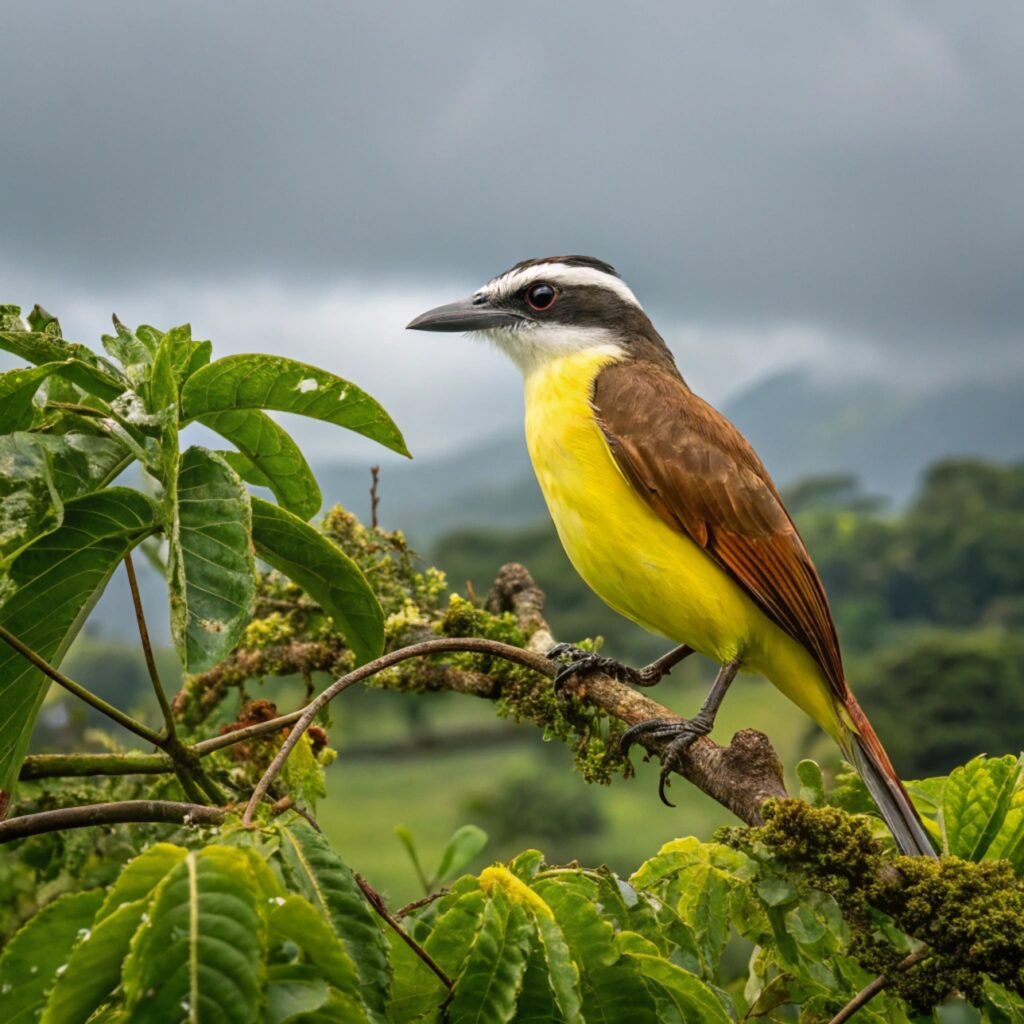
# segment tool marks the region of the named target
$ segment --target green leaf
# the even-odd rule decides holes
[[[733,1020],[711,988],[695,975],[687,971],[660,955],[656,947],[635,933],[624,932],[619,934],[618,941],[628,960],[637,970],[670,1004],[677,1011],[680,1020],[698,1022],[702,1024],[732,1024]]]
[[[430,933],[423,944],[426,951],[451,978],[458,976],[482,925],[487,895],[478,887],[458,896],[453,894],[444,898]],[[437,977],[409,948],[404,942],[391,934],[394,975],[391,1000],[388,1007],[388,1019],[398,1022],[419,1020],[442,1003],[448,995],[447,990]]]
[[[733,893],[739,880],[748,870],[748,860],[744,854],[715,843],[703,843],[691,837],[667,843],[655,858],[642,865],[629,881],[639,890],[657,888],[657,896],[675,911],[680,920],[691,929],[696,940],[701,963],[706,976],[713,977],[729,935],[733,908]]]
[[[535,979],[539,990],[537,1001],[538,1008],[544,1006],[545,986],[550,994],[550,1002],[559,1019],[569,1024],[583,1021],[581,998],[579,988],[579,972],[572,960],[570,951],[560,927],[554,920],[535,913],[533,917],[540,941],[534,950],[528,970],[529,976],[531,966],[534,970],[540,969],[544,975],[544,987],[539,986],[539,979]],[[521,997],[518,1012],[523,1015],[529,1010]],[[524,978],[524,991],[528,982]]]
[[[156,340],[149,334],[138,335],[123,324],[114,316],[115,335],[102,335],[101,341],[108,354],[118,361],[124,369],[127,377],[133,388],[138,389],[146,379],[156,351]]]
[[[272,964],[268,969],[268,981],[266,991],[266,1007],[263,1024],[283,1024],[294,1021],[302,1015],[319,1010],[327,1003],[330,991],[326,980],[312,967],[299,964]]]
[[[159,887],[148,912],[149,918],[135,938],[123,972],[126,1003],[136,1024],[186,1020],[191,1024],[248,1023],[257,1020],[262,988],[262,959],[265,936],[246,856],[241,850],[216,844],[188,854]]]
[[[271,485],[270,479],[247,458],[238,451],[216,449],[216,454],[222,457],[241,479],[254,486],[270,489]]]
[[[799,798],[814,806],[823,806],[825,802],[824,780],[820,766],[814,760],[806,759],[799,762],[796,770],[800,785]]]
[[[1024,874],[1024,756],[1018,762],[1018,769],[1015,782],[1004,819],[998,833],[993,840],[986,853],[986,858],[997,859],[1006,859],[1010,861],[1018,875]]]
[[[14,590],[0,609],[0,623],[51,664],[58,664],[125,553],[158,526],[154,503],[138,492],[124,488],[109,488],[66,503],[63,526],[21,551],[9,566],[8,585]],[[11,792],[31,734],[31,730],[49,683],[45,676],[5,643],[0,646],[0,791]]]
[[[58,318],[46,310],[37,303],[27,317],[29,327],[32,331],[44,333],[52,337],[59,338],[63,336]]]
[[[318,761],[313,752],[311,739],[308,732],[303,734],[299,741],[292,750],[281,769],[281,777],[287,786],[290,793],[298,804],[315,809],[318,800],[327,796],[324,768]]]
[[[23,332],[27,330],[25,325],[21,318],[21,307],[11,304],[0,304],[0,331],[9,332]]]
[[[354,1023],[372,1020],[363,1000],[365,992],[361,987],[361,979],[347,949],[326,918],[307,900],[298,894],[293,893],[275,904],[269,919],[272,935],[290,940],[304,953],[309,962],[336,991],[343,995],[358,1014],[350,1018]]]
[[[377,599],[358,566],[326,536],[287,511],[271,503],[252,497],[253,539],[260,557],[299,585],[320,604],[346,639],[361,663],[377,657],[383,649],[384,635],[383,612]]]
[[[45,363],[32,368],[13,370],[0,374],[0,435],[25,429],[31,425],[35,408],[33,399],[43,381],[65,363]]]
[[[251,515],[248,491],[224,460],[203,448],[191,447],[182,455],[176,488],[175,519],[170,539],[170,587],[172,632],[184,666],[189,673],[205,671],[224,658],[235,647],[244,632],[255,596],[255,562],[250,541]]]
[[[149,895],[170,871],[180,864],[187,852],[183,847],[168,843],[157,843],[128,862],[107,894],[102,906],[96,916],[97,923],[113,913],[123,904],[134,902]]]
[[[431,886],[422,867],[416,847],[414,838],[410,830],[405,825],[396,825],[394,829],[394,833],[408,854],[421,886],[427,894],[431,891]]]
[[[146,906],[146,899],[123,903],[112,913],[79,935],[77,943],[48,997],[40,1024],[66,1024],[70,1021],[86,1021],[94,1010],[110,995],[120,982],[122,964],[128,952],[131,939],[140,925]]]
[[[63,516],[63,504],[54,481],[53,468],[45,446],[36,435],[21,432],[0,436],[0,562],[8,559],[38,537],[55,530],[61,523]]]
[[[357,966],[363,986],[363,999],[375,1017],[383,1019],[390,986],[390,972],[387,941],[375,916],[369,907],[351,872],[329,845],[324,837],[301,819],[276,824],[276,829],[281,838],[280,857],[291,887],[304,895],[331,924]]]
[[[957,768],[949,775],[943,793],[942,818],[945,841],[948,853],[973,861],[980,860],[999,831],[1009,809],[1011,798],[1019,772],[1018,759],[1011,755],[1000,758],[987,758],[982,755],[971,760],[967,765]]]
[[[52,902],[28,921],[6,946],[0,958],[0,988],[5,1024],[25,1024],[37,1020],[49,990],[60,973],[67,969],[68,958],[81,933],[88,928],[103,897],[102,892],[95,890],[64,895]]]
[[[0,436],[0,564],[9,560],[28,544],[59,527],[63,518],[63,503],[106,485],[121,471],[130,459],[126,449],[116,440],[85,434],[71,433],[60,435],[16,432]]]
[[[182,416],[189,420],[232,409],[269,409],[312,417],[355,431],[403,455],[409,454],[398,428],[380,405],[355,385],[322,369],[282,357],[256,354],[240,354],[219,359],[197,371],[185,384],[182,391]]]
[[[451,1024],[503,1024],[514,1019],[519,991],[534,938],[534,930],[530,916],[523,907],[511,904],[503,896],[499,895],[487,902],[479,931],[456,983],[447,1016]]]
[[[105,400],[110,400],[116,397],[123,391],[125,386],[116,368],[92,352],[87,346],[67,342],[43,332],[0,331],[0,349],[6,350],[36,365],[59,362],[65,365],[60,373],[82,389]]]
[[[435,878],[433,888],[439,883],[456,876],[464,870],[484,848],[488,841],[488,834],[475,825],[467,824],[457,829],[450,838],[444,851]]]
[[[583,1002],[582,1013],[587,1022],[627,1020],[634,1024],[657,1024],[654,1001],[640,973],[617,949],[612,925],[603,918],[596,904],[576,888],[553,879],[541,879],[535,889],[552,910],[580,973],[580,984]]]
[[[235,445],[262,477],[258,483],[271,489],[280,504],[303,520],[308,520],[319,511],[322,503],[322,496],[314,475],[299,448],[290,435],[267,415],[259,410],[231,410],[199,417],[199,422],[220,434]],[[243,479],[248,479],[245,473],[239,472]]]

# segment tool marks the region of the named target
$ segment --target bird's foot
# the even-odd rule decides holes
[[[594,653],[568,643],[557,643],[547,653],[547,659],[563,662],[552,683],[556,693],[561,693],[572,678],[580,681],[588,675],[600,672],[610,676],[618,681],[636,685],[652,685],[663,673],[659,672],[657,678],[651,678],[650,666],[640,669],[633,668],[614,659]]]
[[[696,740],[710,732],[714,723],[714,716],[706,714],[703,710],[692,718],[687,720],[661,718],[648,720],[633,726],[624,733],[620,740],[619,751],[623,757],[627,757],[630,747],[642,737],[658,740],[669,740],[660,754],[662,765],[659,780],[659,797],[666,806],[674,807],[665,794],[666,787],[670,784],[670,774],[681,766],[683,756]]]

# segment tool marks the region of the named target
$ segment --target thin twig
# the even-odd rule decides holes
[[[405,660],[441,653],[473,652],[493,655],[534,670],[551,678],[554,672],[553,664],[542,656],[514,646],[483,638],[439,638],[414,644],[386,654],[357,668],[334,682],[305,707],[286,740],[255,788],[247,804],[243,818],[243,825],[251,826],[253,814],[289,755],[321,710],[336,696],[349,687]]]
[[[173,716],[156,664],[145,618],[143,606],[131,554],[129,551],[123,558],[127,574],[142,646],[146,664],[164,720],[167,736],[175,735],[175,725]]]
[[[423,908],[431,904],[449,893],[449,889],[444,887],[404,906],[393,914],[396,921],[400,920],[409,914],[415,911]]]
[[[439,979],[446,987],[450,994],[454,986],[454,982],[427,952],[408,934],[388,911],[381,897],[371,885],[359,874],[355,872],[354,878],[375,911],[396,933],[423,962]]]
[[[901,972],[930,955],[932,950],[924,948],[910,954],[901,961],[887,974],[883,974],[876,978],[863,989],[830,1020],[829,1024],[842,1024],[851,1019],[854,1014],[865,1005],[876,995],[885,988],[889,981],[892,973]]]
[[[51,679],[125,728],[158,747],[164,739],[159,733],[121,711],[81,685],[64,675],[5,628],[0,625],[0,638]]]
[[[241,742],[277,731],[298,721],[305,708],[301,708],[297,710],[270,720],[256,723],[252,725],[200,741],[193,745],[192,750],[201,757],[220,749],[228,747]]]
[[[55,831],[118,823],[152,822],[178,824],[219,825],[227,813],[224,809],[197,804],[159,800],[134,800],[69,807],[6,819],[0,823],[0,845],[14,840]]]
[[[378,529],[378,516],[379,496],[378,491],[379,475],[380,465],[374,465],[370,467],[371,477],[370,497],[371,501],[371,528]]]

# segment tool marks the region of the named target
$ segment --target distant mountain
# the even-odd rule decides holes
[[[810,475],[848,472],[857,475],[865,490],[902,503],[914,493],[922,470],[932,462],[947,456],[971,455],[1006,461],[1024,457],[1024,417],[1021,410],[1024,381],[1020,376],[992,382],[968,382],[917,395],[909,395],[897,387],[876,382],[820,383],[798,371],[771,376],[738,396],[725,407],[728,415],[753,443],[772,474],[783,485]]]

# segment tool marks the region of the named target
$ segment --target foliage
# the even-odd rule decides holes
[[[23,324],[18,307],[4,306],[0,346],[37,366],[0,375],[3,410],[0,426],[0,624],[51,664],[58,664],[121,559],[154,534],[166,542],[172,631],[182,663],[188,672],[205,671],[229,654],[247,629],[255,595],[255,554],[296,577],[319,599],[360,660],[375,656],[384,644],[380,605],[357,565],[304,521],[320,508],[319,490],[297,445],[262,409],[299,413],[354,430],[405,454],[399,430],[376,402],[350,382],[286,358],[241,354],[213,361],[211,342],[193,340],[188,325],[162,332],[144,324],[133,332],[114,317],[114,334],[102,337],[106,357],[62,338],[59,322],[37,306]],[[9,713],[0,737],[0,792],[9,800],[48,682],[42,672],[6,644],[0,654],[0,701]],[[181,449],[181,431],[191,422],[204,423],[238,448],[223,454],[195,446]],[[136,461],[152,486],[149,494],[112,483]],[[271,488],[280,505],[275,506],[249,495],[242,477]]]
[[[837,1011],[876,974],[885,972],[890,980],[861,1019],[896,1022],[927,1015],[956,989],[993,1021],[1017,1020],[1024,1011],[1024,760],[977,758],[945,779],[931,779],[911,787],[949,855],[938,861],[898,856],[876,836],[879,822],[855,811],[867,798],[851,775],[828,793],[813,761],[800,769],[811,804],[791,799],[769,807],[764,828],[727,830],[718,842],[674,839],[625,879],[603,869],[549,865],[536,850],[460,879],[440,898],[421,902],[402,914],[401,925],[453,984],[451,990],[398,935],[372,914],[352,873],[318,833],[299,817],[286,815],[254,832],[229,824],[215,831],[184,830],[177,843],[154,842],[105,886],[64,894],[29,921],[0,956],[0,987],[16,1011],[48,1021],[83,1021],[99,1011],[108,1019],[394,1021],[732,1021],[738,1014],[770,1021],[821,1019]],[[482,837],[472,828],[455,835],[429,887],[453,873]],[[738,942],[750,951],[748,972],[729,971]],[[911,966],[899,966],[918,941],[928,954]]]

